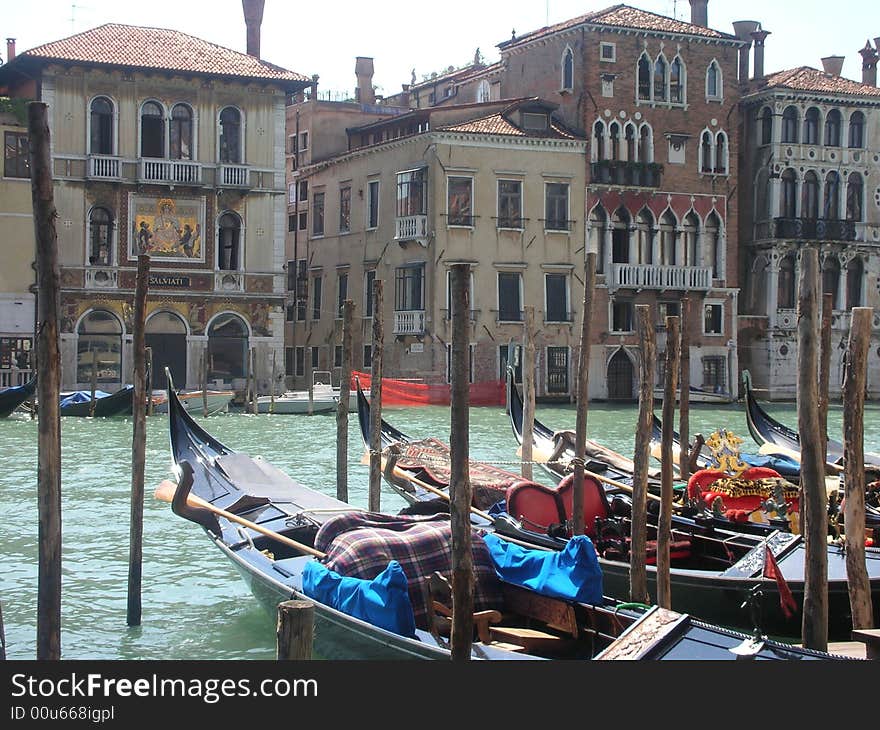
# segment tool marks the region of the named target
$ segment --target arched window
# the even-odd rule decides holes
[[[89,214],[89,264],[107,266],[112,263],[112,231],[113,219],[109,211],[102,207],[93,207]]]
[[[819,216],[819,181],[818,177],[814,171],[808,171],[805,175],[803,185],[801,207],[801,217],[809,219],[817,219]]]
[[[90,383],[94,371],[97,383],[121,383],[122,328],[120,321],[110,312],[103,310],[94,310],[85,316],[77,328],[78,337],[77,346],[77,383]]]
[[[833,309],[839,309],[838,297],[840,277],[840,263],[836,255],[832,254],[826,257],[823,263],[822,274],[823,294],[832,294]]]
[[[699,221],[696,215],[692,211],[685,216],[682,226],[684,259],[683,266],[702,266],[702,259],[699,244]]]
[[[769,107],[765,107],[762,111],[760,116],[761,136],[761,145],[768,145],[772,143],[772,136],[773,116],[772,111]]]
[[[849,148],[860,149],[864,147],[864,134],[865,118],[863,112],[857,111],[851,115],[849,122]]]
[[[615,213],[612,220],[612,263],[631,263],[629,255],[630,231],[631,218],[628,212],[625,208],[621,207]]]
[[[660,222],[660,265],[676,265],[676,221],[674,216],[668,208],[661,217]]]
[[[97,97],[91,101],[90,110],[90,145],[89,150],[91,154],[97,154],[110,155],[114,154],[113,113],[113,104],[107,97]]]
[[[798,133],[799,121],[797,108],[793,106],[787,106],[783,113],[782,122],[782,132],[781,141],[784,143],[798,143]]]
[[[825,126],[825,145],[837,147],[841,145],[841,121],[842,119],[840,111],[836,109],[832,109],[826,117]]]
[[[710,256],[713,270],[712,276],[717,279],[724,278],[723,274],[724,256],[721,232],[721,221],[714,209],[709,215],[706,221],[705,227],[704,240],[706,243],[706,249]]]
[[[862,306],[863,294],[864,264],[861,257],[857,256],[849,262],[847,269],[847,279],[846,283],[847,295],[846,308],[849,309]]]
[[[676,56],[673,60],[670,66],[670,101],[673,103],[684,103],[685,99],[685,72],[684,65],[680,57]]]
[[[701,135],[700,158],[701,161],[700,166],[701,172],[708,173],[713,172],[713,143],[711,131],[705,130]]]
[[[722,98],[723,94],[722,77],[721,70],[717,62],[714,60],[708,65],[706,76],[706,96],[710,99],[718,99]]]
[[[242,163],[241,144],[241,113],[236,107],[226,107],[221,112],[219,118],[220,131],[219,140],[219,154],[221,163],[238,164]]]
[[[241,378],[246,376],[248,371],[247,366],[248,334],[247,328],[243,320],[235,314],[227,313],[218,316],[211,324],[208,330],[208,361],[209,379],[219,379],[227,382],[234,378]]]
[[[654,75],[653,84],[653,97],[654,101],[667,101],[668,64],[662,54],[657,57],[654,64],[653,75]]]
[[[769,172],[766,167],[762,167],[758,171],[755,177],[754,188],[754,209],[756,212],[756,221],[769,221],[773,216],[771,197],[769,194]]]
[[[571,48],[567,47],[563,54],[561,65],[562,73],[561,86],[561,90],[570,91],[573,89],[573,53]]]
[[[840,216],[840,175],[835,171],[830,171],[826,177],[825,184],[825,190],[823,206],[823,217],[827,220],[837,220]]]
[[[602,121],[596,121],[594,128],[593,141],[594,139],[595,159],[598,161],[604,160],[606,156],[605,153],[605,128]]]
[[[193,117],[191,109],[185,104],[176,104],[172,110],[170,128],[170,159],[192,160],[193,156]]]
[[[784,257],[780,264],[778,276],[777,303],[777,307],[781,309],[791,309],[795,308],[795,269],[794,256],[790,254]]]
[[[728,153],[727,136],[724,131],[719,131],[715,137],[715,156],[714,171],[719,174],[728,174]]]
[[[860,173],[851,172],[847,180],[846,211],[846,220],[860,223],[863,219],[863,192],[864,190],[863,179]]]
[[[165,158],[165,121],[163,108],[157,102],[146,102],[141,108],[141,157],[160,158]]]
[[[636,145],[635,128],[632,123],[627,123],[624,130],[625,137],[626,157],[627,161],[637,161],[637,156]]]
[[[644,52],[639,58],[637,72],[637,89],[638,99],[644,101],[649,101],[651,98],[651,61]]]
[[[596,264],[597,273],[604,273],[605,251],[605,233],[607,225],[607,216],[604,209],[601,205],[597,205],[590,214],[589,219],[589,230],[590,250],[595,251],[597,255]]]
[[[616,121],[611,124],[609,129],[610,141],[610,147],[611,159],[616,161],[621,159],[620,148],[620,126]]]
[[[485,79],[480,81],[477,88],[476,99],[477,103],[482,103],[489,102],[491,98],[491,88],[488,80]]]
[[[653,264],[654,219],[648,208],[643,208],[638,214],[636,226],[637,228],[637,263],[642,264]]]
[[[781,217],[786,218],[797,218],[797,177],[794,169],[788,168],[783,173],[781,178],[782,184],[781,211]]]
[[[240,252],[241,222],[237,215],[230,213],[224,213],[219,220],[218,251],[218,269],[225,270],[238,271],[240,264]]]
[[[652,130],[648,124],[641,124],[639,131],[639,162],[646,164],[653,162],[654,157],[653,152],[653,141]]]
[[[818,108],[814,107],[810,107],[805,114],[804,127],[804,135],[803,140],[804,144],[813,145],[819,145],[819,139],[820,113]]]

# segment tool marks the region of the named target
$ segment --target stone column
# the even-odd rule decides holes
[[[782,257],[782,253],[775,248],[770,254],[768,258],[768,266],[766,270],[767,280],[767,301],[766,305],[767,311],[769,328],[774,328],[777,322],[778,302],[779,263]]]

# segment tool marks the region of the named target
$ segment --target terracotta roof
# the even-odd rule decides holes
[[[511,123],[501,112],[480,118],[446,126],[438,127],[436,131],[446,131],[479,134],[511,136],[526,138],[550,138],[575,140],[579,138],[552,121],[549,130],[545,131],[529,130],[524,130]]]
[[[786,88],[801,91],[841,94],[857,96],[865,96],[880,97],[880,88],[860,83],[810,67],[803,66],[793,69],[785,70],[766,76],[766,88]]]
[[[18,55],[13,63],[25,58],[54,60],[90,64],[132,67],[191,73],[228,76],[285,82],[305,82],[309,80],[306,76],[266,62],[252,56],[217,45],[193,36],[174,30],[116,24],[105,24],[94,29],[36,47]]]
[[[592,24],[652,31],[723,39],[736,40],[734,36],[687,22],[678,20],[622,4],[589,13],[515,37],[497,45],[502,49],[531,41],[588,23]]]

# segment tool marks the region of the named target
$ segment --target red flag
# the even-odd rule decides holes
[[[765,558],[763,570],[763,577],[768,578],[775,579],[777,584],[780,597],[780,604],[786,618],[790,618],[797,610],[797,605],[789,588],[780,570],[773,554],[769,547],[765,545]]]

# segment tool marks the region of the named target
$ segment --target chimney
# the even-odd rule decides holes
[[[318,97],[318,86],[319,74],[313,74],[311,78],[310,91],[310,95],[311,99],[317,101]]]
[[[862,83],[866,85],[873,86],[877,86],[877,73],[878,53],[871,45],[868,40],[865,47],[859,51],[863,59],[862,74]]]
[[[244,15],[246,26],[246,50],[247,54],[256,58],[260,58],[260,31],[263,15],[265,0],[242,0]]]
[[[750,34],[754,42],[754,52],[753,75],[753,79],[761,81],[764,77],[764,51],[765,41],[770,32],[762,29],[758,29]]]
[[[16,54],[15,44],[16,38],[6,38],[7,46],[7,63],[11,62],[15,58]]]
[[[708,28],[708,11],[707,13],[708,0],[689,0],[691,7],[691,23],[699,26]]]
[[[841,74],[845,56],[829,56],[821,59],[824,71],[829,74],[839,77]]]
[[[758,30],[761,25],[755,21],[743,20],[745,21],[733,21],[734,33],[739,40],[746,44],[739,49],[739,71],[738,76],[741,84],[746,84],[749,79],[749,59],[752,40],[751,34]]]
[[[373,58],[367,57],[357,57],[356,62],[355,73],[357,82],[356,95],[356,100],[363,104],[375,104],[375,95],[372,83],[372,79],[374,70]]]

